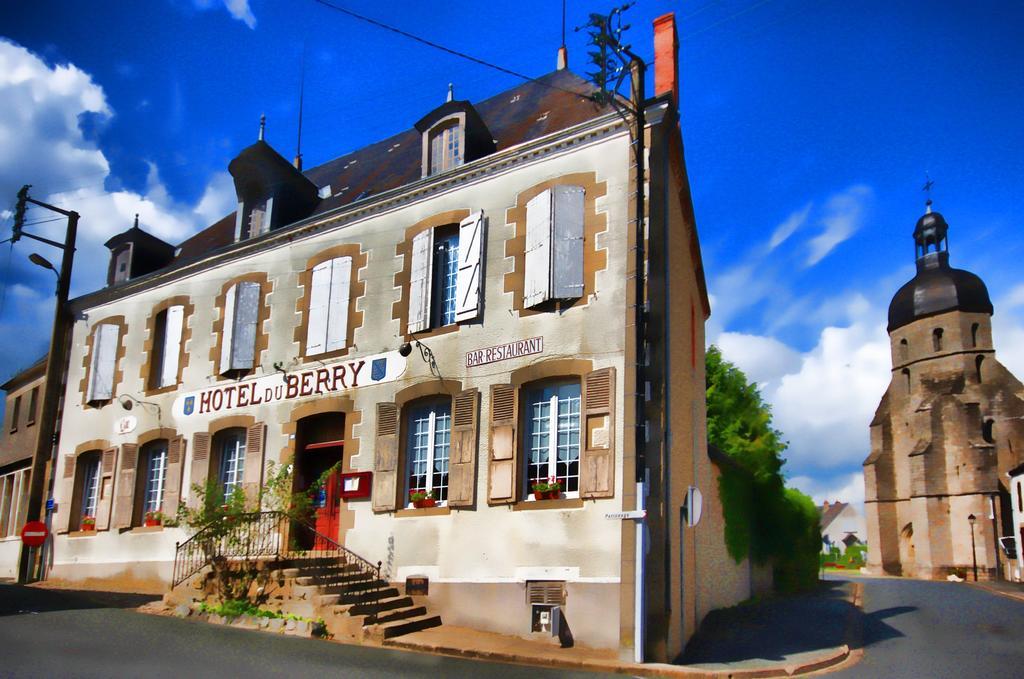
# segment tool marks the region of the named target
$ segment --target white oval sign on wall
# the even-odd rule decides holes
[[[115,425],[115,435],[124,435],[133,432],[137,426],[137,418],[132,415],[126,415],[118,420]]]
[[[686,525],[690,527],[695,527],[699,522],[702,512],[702,493],[696,486],[690,486],[687,491],[683,509]]]

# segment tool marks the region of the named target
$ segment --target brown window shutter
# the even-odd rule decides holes
[[[167,464],[162,509],[163,514],[169,518],[177,514],[180,498],[181,477],[182,463],[185,452],[185,439],[181,436],[172,438],[168,442]]]
[[[117,479],[116,490],[116,497],[114,502],[112,527],[116,529],[131,527],[134,507],[133,503],[138,463],[138,455],[139,447],[135,444],[125,444],[121,446],[120,469]]]
[[[248,427],[246,444],[245,465],[243,472],[243,483],[248,503],[251,509],[258,509],[259,498],[261,489],[266,427],[262,422]]]
[[[454,396],[452,406],[452,429],[449,471],[448,505],[452,507],[470,507],[474,504],[475,494],[475,478],[478,431],[479,391],[474,388],[460,392]]]
[[[211,437],[209,433],[201,432],[195,434],[193,440],[193,454],[192,458],[190,480],[192,491],[189,495],[190,499],[190,506],[197,507],[200,501],[196,491],[196,485],[201,490],[205,488],[210,466],[210,453]]]
[[[382,402],[377,404],[377,413],[372,503],[372,509],[377,512],[395,511],[397,502],[398,430],[398,408],[394,403]]]
[[[76,467],[76,457],[72,455],[64,455],[64,464],[63,473],[60,483],[60,494],[57,504],[57,510],[52,523],[57,533],[67,533],[69,529],[68,525],[71,515],[70,509],[73,503],[75,471]]]
[[[584,378],[583,401],[583,435],[580,465],[580,495],[585,498],[611,498],[614,494],[615,457],[614,452],[614,420],[615,368],[605,368],[588,373]]]
[[[106,530],[110,528],[110,523],[113,500],[112,495],[115,490],[114,475],[118,454],[118,448],[114,447],[103,451],[101,459],[99,490],[100,496],[97,503],[96,520],[96,530]]]
[[[517,389],[511,385],[497,384],[491,386],[490,436],[488,482],[488,503],[493,504],[507,504],[517,501],[516,485],[517,471],[517,441],[516,437],[517,419]]]

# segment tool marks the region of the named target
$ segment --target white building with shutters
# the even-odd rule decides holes
[[[750,596],[748,569],[727,560],[719,515],[688,529],[679,523],[687,486],[703,490],[708,515],[717,511],[717,483],[705,446],[703,324],[709,312],[678,124],[674,25],[669,15],[656,22],[658,96],[648,101],[648,207],[646,273],[651,334],[639,349],[634,329],[637,231],[632,217],[635,192],[628,127],[618,113],[589,99],[590,86],[564,69],[477,103],[448,100],[405,132],[303,172],[260,139],[229,164],[238,195],[238,210],[173,249],[136,228],[113,240],[109,287],[77,299],[55,489],[53,578],[99,578],[166,588],[182,529],[146,524],[147,512],[173,513],[195,485],[214,481],[227,491],[241,484],[255,498],[271,462],[293,464],[299,491],[337,465],[343,480],[369,473],[368,492],[317,508],[317,528],[372,562],[381,561],[391,581],[429,577],[430,606],[448,623],[519,635],[530,632],[531,595],[560,606],[577,642],[631,654],[639,619],[649,659],[673,659],[706,611]],[[646,545],[638,565],[634,522],[608,516],[637,510],[636,478],[648,478]],[[635,612],[637,572],[642,572],[644,613]],[[638,425],[646,434],[640,470],[635,442]],[[634,365],[646,363],[650,381],[638,385]],[[432,496],[434,507],[415,507],[412,494]],[[645,403],[646,422],[635,419],[637,398]],[[534,492],[551,481],[558,489]]]

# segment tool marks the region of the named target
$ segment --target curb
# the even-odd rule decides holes
[[[852,581],[853,591],[847,599],[855,608],[846,621],[845,643],[837,647],[823,652],[818,656],[797,664],[781,664],[760,668],[744,668],[713,670],[666,664],[640,664],[617,662],[604,662],[578,659],[547,657],[531,657],[510,653],[444,646],[423,645],[397,639],[383,642],[383,647],[410,651],[507,663],[578,670],[599,671],[635,676],[656,677],[686,677],[690,679],[756,679],[772,677],[789,677],[807,674],[857,662],[863,654],[859,649],[860,628],[859,615],[863,600],[863,583]]]
[[[968,583],[971,586],[984,591],[1020,602],[1024,602],[1024,592],[1020,593],[999,589],[983,583]]]

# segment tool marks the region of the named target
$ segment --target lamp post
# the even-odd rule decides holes
[[[26,516],[34,520],[40,515],[43,507],[44,477],[48,463],[53,457],[57,433],[58,406],[62,390],[68,350],[68,337],[72,319],[68,305],[68,301],[79,214],[31,198],[28,193],[30,187],[26,185],[19,192],[11,241],[16,242],[23,236],[62,250],[62,259],[59,269],[38,254],[32,253],[29,258],[32,263],[57,273],[56,300],[49,352],[47,358],[42,406],[38,424],[36,447],[31,466],[28,503]],[[29,203],[67,217],[65,239],[62,243],[23,231],[25,211]],[[35,558],[34,550],[22,550],[19,566],[19,582],[24,583],[38,579],[44,560]],[[51,515],[47,511],[44,522],[50,527]],[[53,471],[51,466],[51,483]]]
[[[975,539],[974,530],[976,519],[975,515],[972,513],[967,517],[971,530],[972,553],[973,571],[974,581],[978,582],[978,572],[976,554]]]

